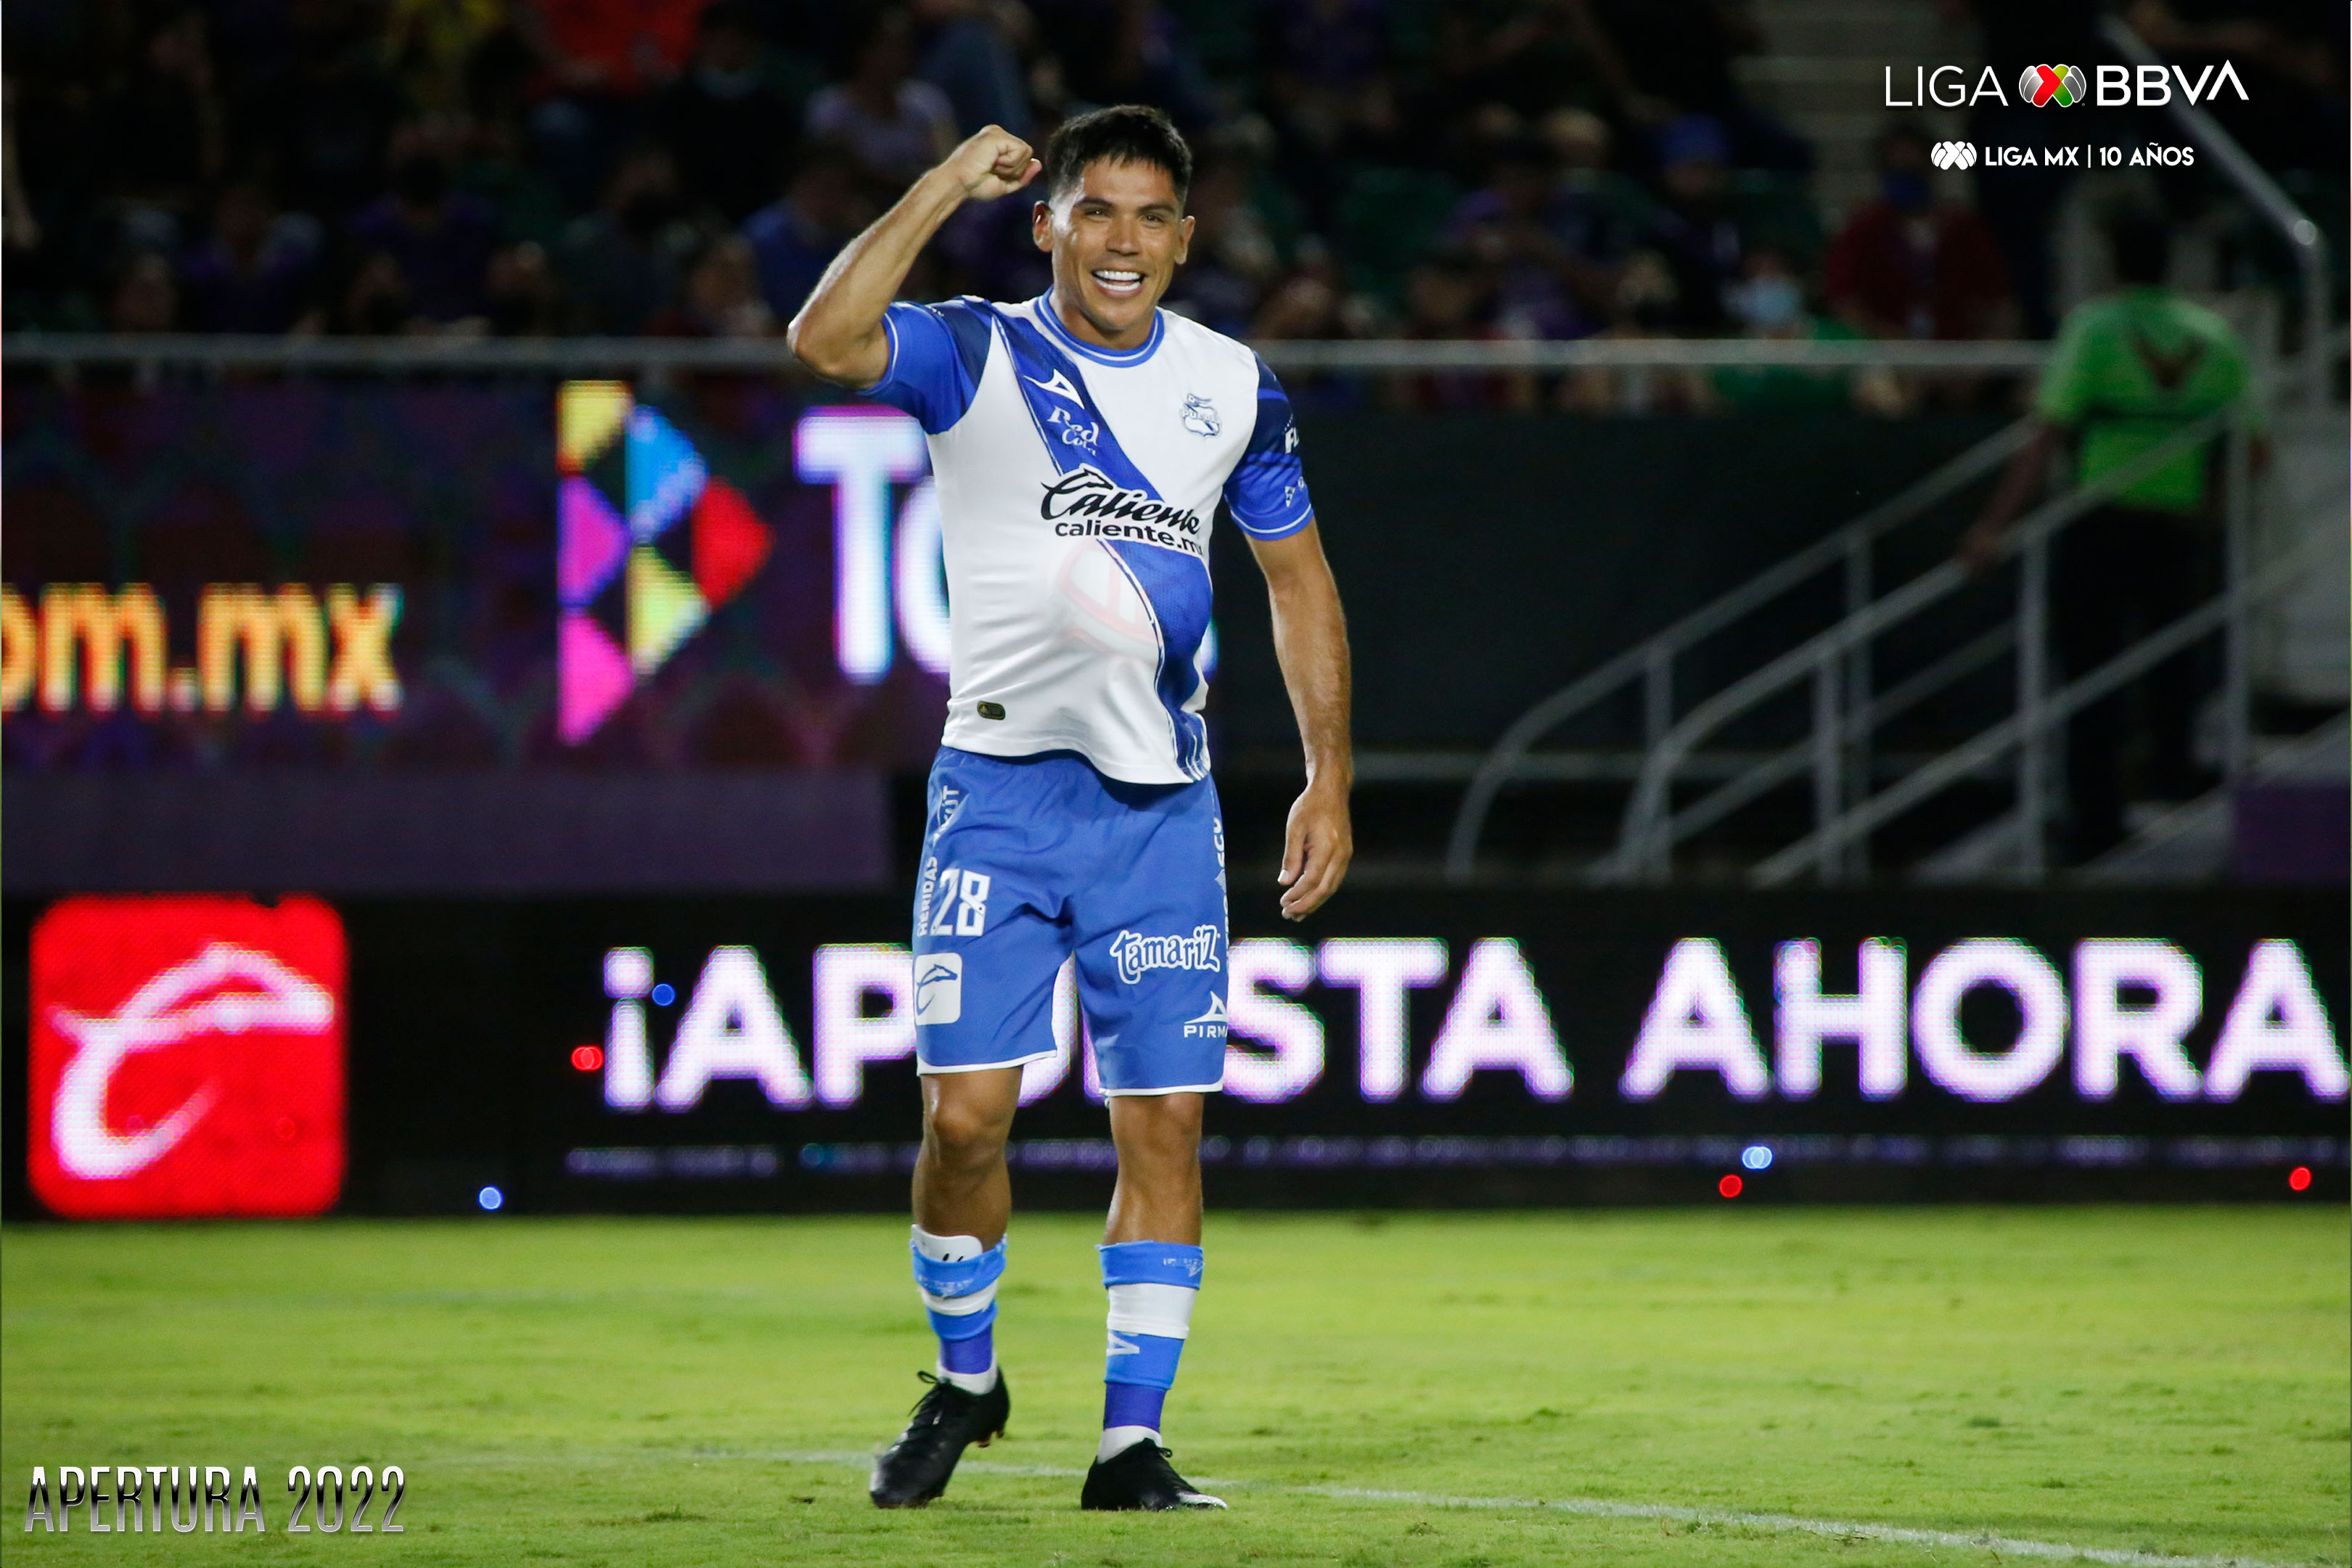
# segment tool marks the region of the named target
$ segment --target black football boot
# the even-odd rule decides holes
[[[1082,1490],[1081,1509],[1092,1511],[1164,1511],[1184,1509],[1226,1509],[1223,1500],[1200,1492],[1177,1474],[1169,1461],[1171,1451],[1145,1437],[1108,1459],[1098,1459],[1090,1467]]]
[[[925,1371],[916,1375],[930,1386],[918,1403],[905,1429],[877,1458],[869,1484],[869,1495],[877,1508],[922,1507],[942,1494],[966,1447],[975,1442],[984,1447],[1004,1431],[1010,1413],[1006,1379],[1000,1368],[996,1385],[986,1394],[973,1395]]]

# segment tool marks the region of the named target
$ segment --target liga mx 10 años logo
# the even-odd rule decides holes
[[[2035,108],[2054,104],[2061,108],[2072,107],[2088,98],[2088,85],[2081,68],[2069,65],[2035,65],[2027,67],[2020,78],[2020,95]]]
[[[1938,141],[1931,149],[1931,162],[1937,169],[1966,171],[1975,166],[1979,160],[1977,150],[1972,143],[1962,141]]]
[[[561,614],[558,637],[558,731],[568,745],[586,741],[642,679],[653,674],[705,622],[713,609],[740,593],[766,561],[773,537],[739,490],[709,476],[700,454],[657,410],[637,403],[626,383],[573,381],[562,385],[558,404],[559,488],[557,574]]]

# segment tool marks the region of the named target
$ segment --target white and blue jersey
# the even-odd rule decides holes
[[[1221,1086],[1225,1042],[1226,919],[1223,830],[1207,756],[1201,653],[1211,613],[1210,537],[1220,501],[1253,538],[1283,538],[1312,520],[1288,402],[1265,365],[1245,346],[1164,311],[1139,349],[1116,353],[1077,341],[1045,298],[1009,306],[966,298],[935,306],[895,304],[887,311],[890,367],[868,394],[914,414],[928,434],[940,515],[951,629],[950,696],[942,747],[932,772],[914,933],[918,1058],[926,1073],[1003,1069],[1055,1054],[1050,1003],[1057,970],[1072,956],[1100,1084],[1111,1095],[1212,1091]]]
[[[866,394],[913,413],[928,434],[941,522],[951,633],[950,691],[945,744],[1002,758],[1074,750],[1109,778],[1133,783],[1190,782],[1208,774],[1201,653],[1211,613],[1210,534],[1219,501],[1253,538],[1276,539],[1302,529],[1312,516],[1288,402],[1272,373],[1250,348],[1183,319],[1160,311],[1144,345],[1120,352],[1080,343],[1060,322],[1047,298],[1006,306],[968,298],[933,306],[894,303],[884,317],[891,348],[887,372]]]

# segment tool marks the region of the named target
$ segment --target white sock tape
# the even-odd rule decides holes
[[[927,1310],[947,1316],[957,1317],[979,1313],[993,1302],[1000,1281],[992,1281],[978,1291],[954,1298],[941,1297],[918,1290]]]
[[[975,1236],[937,1236],[918,1226],[911,1227],[912,1237],[917,1252],[930,1261],[945,1263],[966,1261],[979,1257],[987,1250]]]
[[[1135,1283],[1108,1286],[1108,1328],[1112,1332],[1141,1333],[1181,1340],[1188,1337],[1190,1318],[1199,1293],[1196,1288],[1160,1283]]]

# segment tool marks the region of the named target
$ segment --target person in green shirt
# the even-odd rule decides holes
[[[2165,287],[2170,235],[2160,216],[2131,212],[2108,225],[2118,289],[2078,308],[2065,319],[2035,398],[2036,427],[1957,552],[1962,564],[1981,572],[1999,560],[2008,528],[2039,493],[2055,454],[2071,445],[2079,483],[2088,484],[2132,461],[2189,425],[2221,410],[2234,409],[2263,457],[2245,346],[2223,319]],[[2133,480],[2056,537],[2051,569],[2051,630],[2065,677],[2077,679],[2207,600],[2221,587],[2219,449],[2208,442]],[[2125,761],[2136,739],[2147,740],[2146,792],[2161,800],[2191,797],[2204,785],[2189,745],[2201,685],[2195,649],[2160,664],[2145,679],[2076,714],[2066,737],[2072,861],[2088,861],[2124,839]]]

